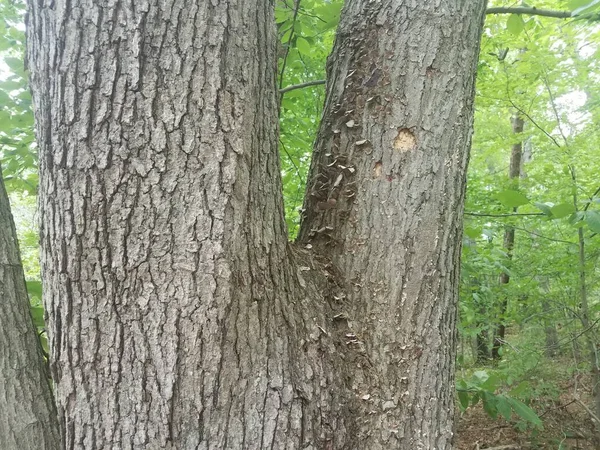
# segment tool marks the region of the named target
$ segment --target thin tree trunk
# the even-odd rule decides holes
[[[596,328],[591,324],[589,319],[590,315],[587,291],[586,274],[585,240],[582,226],[578,230],[579,256],[579,281],[580,319],[585,332],[585,339],[588,345],[592,377],[594,408],[596,418],[600,418],[600,359]],[[600,423],[594,421],[596,428],[596,433],[593,441],[600,446]],[[577,203],[576,196],[574,202]]]
[[[315,147],[307,188],[299,241],[330,259],[346,283],[349,302],[342,314],[349,316],[349,332],[369,363],[353,370],[352,388],[361,402],[359,416],[359,449],[445,449],[451,446],[454,409],[454,369],[456,345],[456,308],[465,178],[471,134],[474,79],[481,28],[485,6],[485,1],[449,1],[440,6],[434,2],[373,1],[357,0],[346,4],[333,52],[328,61],[326,108]]]
[[[594,443],[600,447],[600,423],[596,422],[600,415],[600,357],[598,348],[597,329],[594,324],[590,324],[590,312],[587,289],[586,272],[586,263],[585,240],[583,227],[578,227],[578,249],[579,277],[579,292],[580,311],[579,318],[584,330],[584,337],[588,347],[592,377],[593,395],[594,405],[593,409],[596,416],[593,421],[596,428],[596,432],[594,436]],[[577,186],[577,177],[574,167],[570,166],[570,170],[573,184],[573,204],[576,211],[579,210]],[[587,211],[589,204],[583,210]]]
[[[555,323],[555,316],[550,305],[550,301],[547,297],[550,291],[550,282],[547,276],[543,276],[539,280],[543,297],[541,303],[545,336],[545,355],[550,358],[557,356],[559,349],[559,341],[558,334]]]
[[[478,333],[476,337],[476,364],[483,365],[489,362],[490,355],[489,342],[489,334],[487,329]]]
[[[520,136],[524,128],[524,120],[518,115],[512,116],[512,132],[520,139],[512,146],[509,170],[509,177],[512,181],[512,189],[518,189],[521,172],[521,163],[523,147],[523,142]],[[505,340],[506,328],[506,315],[508,308],[508,295],[504,293],[501,301],[498,319],[498,326],[495,334],[491,353],[493,359],[497,360],[501,358],[500,351]],[[505,228],[504,239],[504,248],[508,256],[509,261],[512,260],[515,238],[515,230],[513,226],[509,225]],[[500,284],[506,287],[510,281],[510,275],[504,271],[500,275],[499,280]],[[517,208],[512,208],[515,213]]]
[[[1,175],[2,171],[0,166],[0,299],[2,303],[0,307],[0,450],[58,450],[60,442],[56,413],[46,366],[36,328],[31,316],[23,269],[20,257],[16,231],[6,190]]]

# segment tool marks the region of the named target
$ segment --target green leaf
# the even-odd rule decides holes
[[[324,21],[329,23],[333,22],[338,23],[340,14],[343,3],[341,2],[333,2],[331,3],[324,3],[315,8],[315,10],[319,17]]]
[[[42,298],[42,285],[40,281],[28,281],[26,282],[28,294],[32,297],[35,297],[41,300]]]
[[[600,6],[600,0],[587,0],[582,4],[581,5],[582,1],[571,1],[570,4],[581,4],[578,8],[573,9],[572,14],[574,16],[579,15],[585,12],[591,12],[599,6]]]
[[[476,239],[481,236],[481,230],[476,228],[469,227],[465,227],[464,232],[465,235],[472,239]]]
[[[38,306],[34,306],[30,307],[31,315],[34,323],[36,327],[41,328],[45,327],[44,316],[44,311],[43,307],[40,305]]]
[[[281,38],[281,42],[284,44],[288,44],[291,34],[293,30],[292,27],[285,32]]]
[[[542,421],[533,410],[528,406],[520,401],[513,398],[507,397],[507,400],[510,404],[514,412],[522,419],[538,427],[542,428]]]
[[[574,10],[588,5],[592,0],[570,0],[568,4],[568,8],[571,10]]]
[[[306,39],[302,38],[303,37],[298,37],[296,40],[296,46],[299,52],[304,55],[310,56],[311,52],[311,46]]]
[[[585,220],[587,224],[590,229],[591,230],[596,233],[600,233],[600,213],[597,211],[586,211],[585,216]]]
[[[559,219],[570,215],[575,212],[575,208],[574,205],[566,203],[561,203],[550,208],[551,213],[553,218]]]
[[[501,379],[496,374],[492,373],[493,374],[490,374],[488,379],[481,385],[481,388],[487,391],[492,393],[496,391],[501,383]]]
[[[515,388],[508,392],[508,395],[512,397],[517,397],[521,395],[529,389],[529,385],[530,384],[525,381],[524,381],[520,383]]]
[[[593,1],[591,0],[570,0],[569,3],[569,9],[572,10],[586,6]]]
[[[525,26],[525,22],[520,14],[511,14],[507,20],[506,26],[509,32],[516,35],[520,34],[524,30]]]
[[[504,191],[498,192],[495,196],[497,200],[504,205],[508,207],[515,208],[529,203],[529,199],[525,195],[518,191],[510,190],[506,190]]]
[[[488,380],[489,376],[489,374],[485,371],[477,371],[473,373],[473,381],[478,385],[480,385],[484,383]]]
[[[580,226],[578,227],[582,226],[582,225],[578,223],[585,219],[585,213],[581,211],[578,211],[574,213],[569,217],[569,223],[573,225]]]
[[[551,206],[545,203],[541,203],[537,202],[533,204],[545,214],[551,217],[552,217],[552,215]]]
[[[483,407],[486,412],[491,418],[496,419],[498,412],[496,405],[497,403],[497,396],[491,393],[484,391],[482,397]]]
[[[463,411],[467,409],[469,405],[469,396],[468,392],[464,391],[458,391],[458,395],[460,403],[460,406]]]
[[[498,395],[497,398],[496,407],[498,411],[506,421],[510,420],[511,414],[511,408],[510,404],[504,395]]]

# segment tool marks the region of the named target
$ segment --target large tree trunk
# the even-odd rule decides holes
[[[76,8],[60,0],[53,6],[31,3],[28,43],[40,154],[41,259],[58,411],[66,448],[161,448],[194,449],[323,448],[317,441],[329,439],[332,430],[345,434],[336,390],[344,373],[328,360],[337,355],[330,339],[322,342],[326,304],[319,293],[298,274],[288,252],[277,152],[277,108],[275,34],[272,3],[261,1],[197,2],[175,1],[140,3],[80,2]]]
[[[334,49],[328,63],[328,95],[308,181],[299,241],[330,257],[346,282],[349,320],[370,366],[355,370],[352,386],[357,396],[364,399],[359,415],[359,449],[444,449],[450,447],[454,409],[454,364],[456,340],[456,309],[466,169],[471,136],[473,95],[479,42],[486,1],[405,2],[348,1],[343,14]]]
[[[271,2],[220,1],[78,2],[31,3],[28,38],[40,154],[40,202],[43,281],[49,320],[52,369],[65,448],[336,449],[449,448],[452,434],[456,299],[464,179],[471,128],[474,74],[485,1],[446,1],[443,6],[410,6],[399,0],[376,3],[358,0],[347,5],[331,65],[327,110],[317,146],[311,184],[321,175],[329,151],[346,155],[348,170],[335,167],[347,196],[355,180],[355,201],[309,198],[302,242],[315,241],[313,249],[293,249],[286,241],[277,150],[277,93],[275,83],[275,37]],[[323,220],[336,244],[327,249],[323,232],[314,240],[309,231]]]
[[[30,313],[29,304],[22,264],[20,258],[16,230],[11,213],[9,201],[1,175],[2,171],[0,166],[0,302],[0,383],[0,450],[58,450],[60,442],[58,427],[49,379],[38,335]]]

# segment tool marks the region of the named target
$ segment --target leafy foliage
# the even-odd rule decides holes
[[[475,371],[469,379],[460,379],[457,383],[457,393],[459,400],[459,405],[463,411],[469,407],[475,405],[481,401],[484,409],[490,417],[496,419],[498,415],[502,416],[505,420],[509,421],[513,413],[527,423],[535,427],[541,428],[543,424],[541,420],[532,408],[517,398],[527,391],[528,383],[521,383],[513,389],[506,393],[496,393],[502,382],[501,378],[498,375],[484,371]]]
[[[24,6],[18,2],[11,2],[3,0],[0,3],[0,55],[5,66],[3,75],[0,79],[0,157],[2,161],[4,178],[8,189],[12,191],[27,191],[35,195],[37,184],[37,155],[35,149],[33,126],[33,116],[31,108],[31,96],[28,89],[27,78],[23,62],[25,38],[22,23],[24,12]]]
[[[298,85],[310,81],[325,79],[325,61],[332,47],[343,1],[301,0],[303,1],[279,0],[276,5],[275,16],[280,38],[279,80],[281,88]],[[281,95],[280,127],[280,139],[283,188],[287,223],[291,238],[295,236],[298,229],[303,198],[314,138],[322,112],[325,91],[323,85],[293,90]]]

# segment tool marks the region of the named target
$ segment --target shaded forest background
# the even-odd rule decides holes
[[[574,18],[545,17],[535,14],[489,14],[485,26],[478,69],[474,137],[469,168],[463,244],[457,388],[458,404],[464,413],[459,434],[466,448],[511,442],[546,445],[550,448],[591,448],[592,435],[599,432],[600,392],[598,367],[600,347],[599,257],[600,253],[600,164],[600,0],[538,0],[534,6],[539,9],[575,12]],[[280,143],[285,207],[290,239],[296,238],[312,148],[323,106],[326,58],[332,47],[343,0],[277,0],[276,20],[279,33]],[[37,161],[31,104],[23,62],[24,43],[23,4],[9,0],[0,0],[0,158],[18,229],[33,315],[44,342],[42,295],[39,274],[36,213]],[[495,1],[490,7],[524,7],[519,2]],[[498,421],[483,424],[483,414]]]

